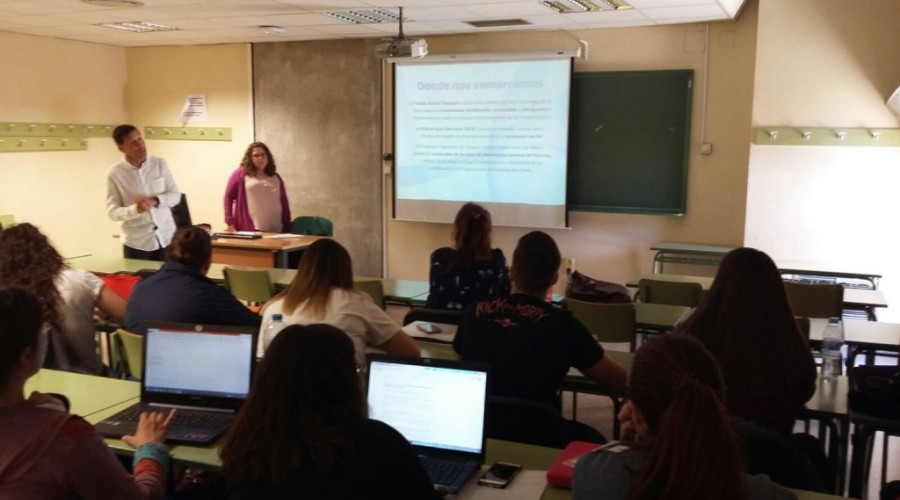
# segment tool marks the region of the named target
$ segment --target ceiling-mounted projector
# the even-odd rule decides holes
[[[425,40],[420,38],[405,38],[403,32],[403,8],[399,7],[399,33],[397,37],[382,39],[375,48],[376,56],[383,58],[393,58],[412,57],[421,58],[428,54],[427,44]]]
[[[420,58],[425,56],[428,52],[426,40],[422,39],[393,38],[382,40],[375,48],[376,55],[383,58],[406,57],[413,57]]]

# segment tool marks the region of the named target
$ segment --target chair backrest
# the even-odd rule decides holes
[[[574,315],[598,341],[615,343],[628,342],[632,351],[635,349],[636,337],[636,318],[635,307],[633,303],[597,303],[578,300],[567,297],[564,302],[566,309]]]
[[[181,228],[193,225],[188,203],[186,198],[186,194],[182,193],[181,198],[178,204],[171,208],[172,216],[177,228]]]
[[[682,306],[691,307],[697,307],[700,303],[703,297],[703,288],[701,284],[693,282],[678,282],[661,280],[641,279],[639,282],[639,288],[638,295],[641,302]]]
[[[269,273],[264,270],[248,270],[226,267],[223,270],[226,286],[233,295],[238,299],[249,303],[260,304],[269,300],[274,294],[274,290]]]
[[[0,217],[0,229],[10,227],[15,224],[15,219],[14,215],[10,214],[2,214]]]
[[[295,234],[308,235],[333,236],[333,225],[331,221],[325,217],[313,216],[301,216],[293,219],[291,226],[291,233]]]
[[[784,284],[794,315],[810,318],[842,317],[844,288],[838,284],[819,284],[801,283],[786,281]]]
[[[559,410],[545,403],[522,399],[494,396],[488,396],[485,429],[486,437],[490,438],[556,448],[565,448],[569,441],[569,434],[566,421]]]
[[[385,308],[383,285],[381,280],[354,280],[353,285],[354,290],[365,293],[371,297],[374,303],[384,310]]]
[[[446,324],[459,325],[462,315],[462,310],[450,310],[422,308],[413,308],[404,316],[403,323],[404,326],[415,321],[423,321]]]
[[[118,329],[111,335],[112,339],[114,356],[121,368],[123,374],[135,380],[140,380],[142,376],[143,360],[143,346],[144,340],[143,336],[132,333],[122,329]]]

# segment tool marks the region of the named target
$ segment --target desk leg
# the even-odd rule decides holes
[[[854,498],[862,498],[861,496],[868,479],[867,474],[869,467],[868,461],[871,454],[872,441],[875,433],[872,429],[864,425],[856,424],[853,437],[853,447],[849,467],[849,475],[848,496]]]
[[[664,263],[661,259],[661,254],[663,254],[663,251],[660,251],[655,254],[654,258],[653,267],[653,274],[659,274],[663,273],[663,269]]]

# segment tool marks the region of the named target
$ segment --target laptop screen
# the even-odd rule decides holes
[[[142,394],[151,398],[157,396],[179,398],[183,396],[231,400],[244,400],[249,392],[253,366],[255,329],[248,328],[183,324],[158,324],[148,323],[145,337],[144,364],[144,374],[142,382]]]
[[[373,357],[369,365],[368,393],[369,417],[386,423],[396,429],[413,445],[452,451],[481,453],[484,443],[484,424],[487,381],[487,368],[458,362],[423,359],[381,359]]]

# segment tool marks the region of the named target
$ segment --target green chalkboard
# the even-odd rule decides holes
[[[569,210],[678,215],[685,214],[693,81],[693,70],[667,70],[657,71],[574,73],[573,80],[570,152],[567,193]]]

